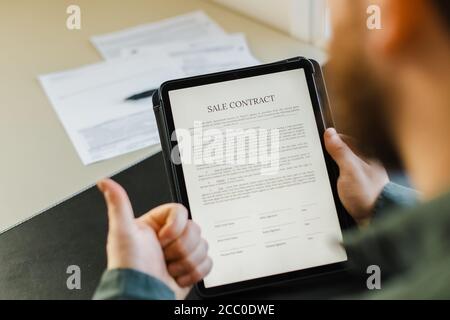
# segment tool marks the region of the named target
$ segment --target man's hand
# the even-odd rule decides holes
[[[336,130],[331,128],[325,132],[325,141],[326,149],[337,164],[340,172],[338,180],[338,190],[339,196],[344,206],[352,217],[355,219],[358,224],[365,224],[372,216],[375,203],[377,199],[384,187],[389,181],[388,174],[382,165],[376,161],[364,159],[356,155],[352,149],[343,140]]]
[[[135,219],[130,201],[124,189],[118,184],[108,179],[99,182],[98,187],[103,194],[108,207],[109,229],[107,244],[108,270],[120,268],[134,269],[157,278],[172,288],[179,297],[187,292],[181,292],[180,287],[187,288],[204,278],[211,270],[212,262],[207,253],[208,247],[206,241],[200,237],[200,228],[193,222],[188,219],[187,211],[182,205],[174,204],[169,204],[158,207]]]

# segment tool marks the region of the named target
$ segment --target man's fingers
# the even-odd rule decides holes
[[[206,240],[201,240],[191,253],[180,260],[172,262],[168,264],[168,271],[171,276],[175,278],[180,277],[180,276],[194,272],[198,266],[202,264],[203,261],[207,258],[208,250],[208,246]]]
[[[199,226],[193,222],[194,221],[189,220],[183,232],[179,238],[168,245],[164,250],[165,259],[169,262],[174,261],[185,258],[191,254],[201,241],[201,231]]]
[[[344,168],[348,165],[353,163],[357,158],[357,157],[347,144],[344,142],[334,128],[331,128],[326,130],[324,137],[325,139],[325,145],[328,152],[338,165],[340,169]]]
[[[150,225],[157,232],[160,243],[163,248],[167,247],[170,244],[175,241],[181,236],[185,229],[188,221],[188,213],[186,208],[179,204],[167,204],[158,207],[152,210],[142,217],[141,219]]]
[[[130,226],[133,221],[134,217],[132,207],[130,201],[126,192],[119,184],[110,179],[105,179],[97,183],[99,190],[103,193],[106,203],[108,211],[108,215],[109,225],[110,231],[117,231]]]
[[[181,287],[186,287],[195,284],[200,281],[206,276],[208,275],[212,268],[212,261],[210,257],[207,257],[194,271],[186,275],[176,278],[176,280],[177,284]]]

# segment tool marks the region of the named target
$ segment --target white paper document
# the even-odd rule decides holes
[[[175,41],[190,41],[205,38],[212,38],[224,35],[226,34],[221,27],[212,20],[201,10],[171,18],[154,23],[143,25],[112,33],[92,37],[91,41],[98,51],[100,52],[104,59],[109,59],[119,57],[122,49],[124,48],[163,44]]]
[[[159,138],[150,98],[134,101],[124,101],[127,97],[147,91],[159,88],[162,82],[173,79],[251,66],[258,63],[249,50],[244,34],[228,35],[201,10],[162,21],[92,38],[92,42],[107,61],[73,70],[41,76],[40,81],[53,107],[84,164],[88,164],[107,159],[159,143]]]
[[[124,101],[131,95],[157,87],[166,80],[182,77],[181,68],[170,59],[163,56],[154,57],[146,55],[127,59],[120,59],[88,66],[73,70],[41,76],[40,81],[54,109],[57,114],[84,164],[89,164],[143,148],[160,142],[152,107],[151,99],[145,99],[137,101]]]
[[[304,70],[297,69],[265,75],[170,91],[169,95],[175,128],[186,133],[180,141],[189,141],[191,146],[182,145],[180,150],[190,150],[190,153],[182,153],[182,166],[190,210],[194,221],[198,223],[209,246],[209,252],[213,262],[213,269],[205,279],[205,287],[209,288],[264,277],[347,261],[346,251],[338,244],[342,241],[342,235],[322,147]],[[275,144],[272,140],[270,153],[267,147],[267,133],[259,134],[257,130],[276,130],[278,134],[278,153],[273,149]],[[235,155],[245,155],[239,159],[246,161],[236,163]]]
[[[128,57],[141,54],[151,54],[157,52],[163,52],[179,63],[182,67],[183,73],[186,77],[228,70],[256,65],[260,63],[250,52],[245,36],[242,34],[232,34],[210,39],[187,42],[175,42],[163,45],[125,48],[121,50],[121,57]]]
[[[236,35],[222,44],[218,41],[199,44],[184,44],[168,45],[168,49],[154,50],[145,50],[137,55],[109,60],[105,62],[81,68],[39,77],[40,81],[79,155],[84,165],[107,159],[149,146],[160,143],[158,132],[153,113],[151,98],[135,101],[124,101],[131,95],[158,88],[162,82],[173,79],[254,65],[259,62],[249,53],[244,37]]]

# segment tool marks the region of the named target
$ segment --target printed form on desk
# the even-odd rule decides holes
[[[119,57],[120,53],[123,48],[136,47],[168,43],[175,41],[190,41],[194,40],[218,37],[226,34],[221,27],[212,20],[201,10],[190,13],[163,20],[158,22],[139,26],[107,34],[92,37],[91,41],[96,48],[105,59],[109,59]]]
[[[124,100],[129,96],[159,87],[162,82],[173,79],[255,65],[259,63],[251,54],[244,36],[239,34],[231,35],[222,34],[218,37],[198,39],[183,42],[176,39],[171,42],[149,46],[142,42],[135,47],[117,47],[119,58],[113,58],[103,62],[67,71],[40,76],[39,79],[53,107],[82,161],[86,165],[137,150],[160,143],[157,127],[153,112],[151,98],[134,101]],[[195,12],[195,16],[204,16]],[[149,24],[144,28],[150,28]]]
[[[158,87],[160,83],[171,78],[181,77],[181,69],[175,65],[173,61],[165,60],[161,57],[139,56],[132,59],[120,60],[105,62],[73,70],[41,76],[40,81],[53,107],[82,161],[86,165],[159,143],[159,138],[152,108],[151,99],[145,99],[137,101],[124,101],[127,97],[135,93]]]

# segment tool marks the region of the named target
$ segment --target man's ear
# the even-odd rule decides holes
[[[424,2],[430,0],[378,0],[381,10],[381,24],[382,28],[379,30],[369,30],[367,35],[368,39],[369,48],[373,50],[375,55],[396,55],[409,47],[412,39],[419,34],[424,18],[428,11],[428,7]]]

